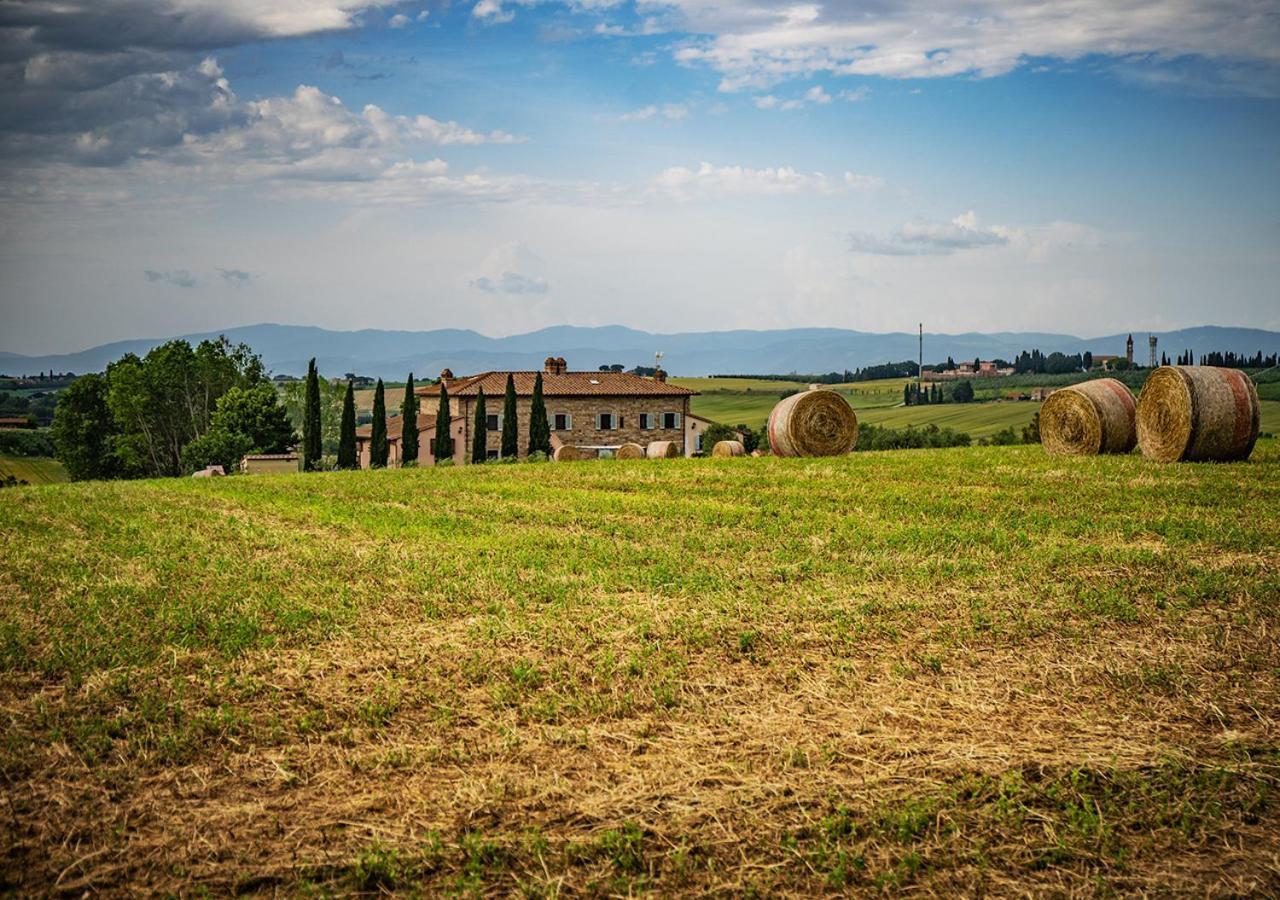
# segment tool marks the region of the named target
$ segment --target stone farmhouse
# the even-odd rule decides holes
[[[629,441],[643,446],[656,440],[678,442],[686,456],[699,451],[701,434],[711,422],[690,414],[690,398],[698,392],[667,383],[663,371],[650,379],[624,372],[570,371],[564,358],[547,358],[542,372],[544,401],[551,430],[552,449],[565,445],[608,452]],[[448,386],[453,463],[470,463],[475,404],[481,391],[485,394],[488,458],[497,459],[501,452],[503,405],[508,374],[513,376],[517,399],[518,457],[526,456],[533,390],[537,371],[491,371],[459,378],[446,368],[439,383],[418,388],[419,466],[434,464],[433,445],[441,384]],[[390,468],[401,465],[402,419],[398,415],[387,419]],[[357,445],[361,468],[369,467],[372,425],[357,428]]]

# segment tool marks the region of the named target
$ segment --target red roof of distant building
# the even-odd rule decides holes
[[[516,372],[491,371],[449,381],[447,385],[450,396],[476,396],[482,388],[487,397],[504,395],[508,373],[512,375],[517,396],[531,396],[537,375],[542,374],[544,396],[554,397],[575,396],[660,396],[679,397],[695,395],[696,391],[661,381],[621,372],[566,372],[562,374],[539,373],[534,371]],[[419,395],[438,396],[440,389],[438,384],[416,389]]]

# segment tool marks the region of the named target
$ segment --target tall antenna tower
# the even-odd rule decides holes
[[[1149,344],[1150,358],[1149,362],[1150,368],[1157,368],[1157,337],[1153,334],[1149,334]]]
[[[923,353],[923,326],[920,322],[918,327],[919,343],[919,351],[917,377],[917,385],[918,393],[922,388],[922,375]]]

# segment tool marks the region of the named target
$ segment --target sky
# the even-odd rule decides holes
[[[1275,0],[882,0],[781,3],[758,0],[454,0],[8,0],[0,4],[0,349],[31,354],[71,351],[106,342],[280,321],[339,329],[465,327],[496,337],[559,324],[620,324],[658,332],[827,326],[872,331],[1051,331],[1086,335],[1216,324],[1280,329],[1280,7]]]

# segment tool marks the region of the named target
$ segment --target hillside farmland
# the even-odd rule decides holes
[[[1264,440],[1248,464],[1157,466],[1138,457],[1052,460],[1033,446],[862,454],[834,460],[737,459],[543,464],[35,487],[0,492],[0,700],[6,812],[0,819],[0,866],[6,891],[125,894],[471,892],[499,895],[843,892],[1268,894],[1276,889],[1280,720],[1280,446]]]

